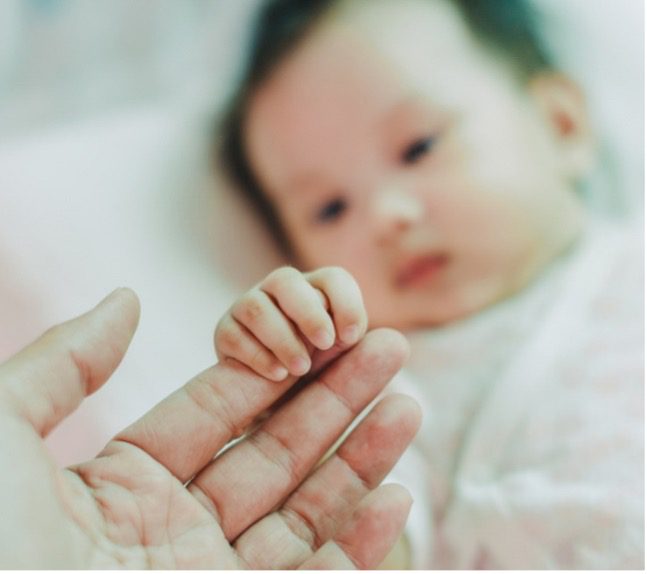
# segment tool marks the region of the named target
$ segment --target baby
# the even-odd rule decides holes
[[[308,374],[319,351],[353,345],[368,327],[389,326],[408,333],[413,351],[405,377],[392,383],[416,394],[427,414],[416,446],[419,456],[403,462],[402,471],[416,497],[403,566],[422,568],[641,568],[643,563],[643,373],[641,235],[590,216],[580,190],[595,162],[595,145],[582,93],[572,80],[552,68],[534,32],[531,11],[517,0],[281,0],[269,3],[261,16],[248,69],[225,125],[225,165],[268,222],[295,268],[280,268],[240,299],[219,324],[215,341],[220,360],[236,360],[275,380]]]

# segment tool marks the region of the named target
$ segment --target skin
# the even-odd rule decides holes
[[[291,244],[297,265],[306,271],[333,265],[347,269],[359,283],[371,326],[388,326],[405,330],[448,323],[461,319],[518,292],[577,241],[585,216],[574,186],[590,167],[593,148],[583,97],[573,82],[555,73],[541,73],[522,85],[507,66],[475,43],[453,7],[441,0],[368,1],[340,3],[258,89],[249,106],[244,132],[248,156],[259,181],[276,208]]]
[[[284,267],[276,270],[238,300],[219,322],[215,334],[215,349],[220,360],[236,360],[270,380],[281,381],[289,374],[301,377],[312,370],[316,372],[330,357],[349,348],[364,336],[367,326],[367,317],[358,285],[348,272],[340,268],[323,268],[311,273],[303,274],[291,267]],[[313,362],[310,357],[311,353],[316,350]]]
[[[226,568],[280,569],[291,568],[374,568],[393,545],[403,526],[411,503],[408,493],[394,484],[376,488],[414,435],[421,419],[419,409],[412,400],[400,395],[382,400],[324,464],[314,467],[355,416],[381,391],[406,358],[406,341],[392,330],[372,331],[343,356],[331,357],[329,366],[303,390],[288,400],[246,438],[213,459],[230,440],[240,435],[260,412],[265,411],[297,381],[293,376],[280,383],[271,382],[230,361],[205,370],[117,435],[95,459],[67,469],[56,468],[42,440],[51,430],[108,379],[124,355],[137,326],[140,306],[134,293],[121,288],[85,315],[52,329],[0,367],[0,467],[5,469],[0,490],[0,566],[11,569]]]
[[[367,318],[359,286],[348,272],[338,267],[322,268],[310,273],[301,273],[293,267],[283,267],[274,271],[237,301],[218,323],[214,338],[216,353],[222,363],[240,363],[270,380],[281,381],[290,374],[300,376],[310,372],[317,372],[335,356],[348,350],[364,336],[367,326]],[[406,569],[410,567],[408,543],[403,535],[393,546],[387,556],[379,565],[380,569]]]

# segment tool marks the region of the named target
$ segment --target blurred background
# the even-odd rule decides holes
[[[84,0],[0,0],[0,136],[5,137],[44,127],[55,122],[76,120],[138,101],[149,101],[169,97],[186,97],[210,90],[217,100],[235,68],[248,26],[248,20],[259,0],[116,0],[95,2]]]
[[[37,336],[45,327],[86,310],[117,285],[133,286],[142,300],[143,318],[131,352],[113,380],[53,434],[49,444],[61,462],[69,463],[91,455],[116,431],[214,360],[211,335],[217,320],[241,288],[249,286],[281,261],[265,232],[212,168],[210,158],[215,122],[239,72],[253,15],[263,0],[0,0],[0,361]],[[591,189],[593,208],[619,217],[643,214],[644,159],[644,0],[534,0],[544,19],[544,34],[556,61],[584,85],[605,158],[604,171]]]
[[[209,97],[215,110],[220,105],[239,67],[250,21],[262,0],[117,0],[98,2],[83,0],[0,0],[0,135],[2,139],[57,123],[76,120],[137,102],[154,101],[171,97]],[[546,22],[544,34],[559,63],[591,88],[592,102],[598,108],[615,107],[615,112],[603,111],[603,122],[614,121],[638,135],[642,129],[644,4],[642,0],[533,0]]]

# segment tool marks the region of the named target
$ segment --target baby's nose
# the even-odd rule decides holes
[[[421,201],[416,195],[399,188],[390,188],[381,191],[376,194],[374,205],[374,214],[378,233],[381,238],[387,238],[396,233],[404,230],[412,225],[422,217],[424,209]]]

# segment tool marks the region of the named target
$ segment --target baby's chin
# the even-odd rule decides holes
[[[434,295],[420,298],[407,308],[394,304],[391,309],[399,309],[399,313],[395,312],[385,316],[383,310],[388,304],[382,304],[380,311],[372,314],[369,308],[369,324],[370,328],[384,327],[393,328],[406,334],[425,329],[435,329],[455,325],[465,321],[497,305],[523,288],[519,285],[510,285],[506,288],[481,289],[465,293],[460,297],[456,294],[444,301],[440,300]]]
[[[425,314],[420,313],[415,316],[383,317],[379,317],[375,319],[371,319],[369,314],[369,328],[391,328],[399,331],[405,334],[425,329],[441,328],[447,326],[457,323],[479,312],[480,308],[472,309],[446,309],[435,312],[429,312]],[[483,308],[487,307],[483,304]]]

